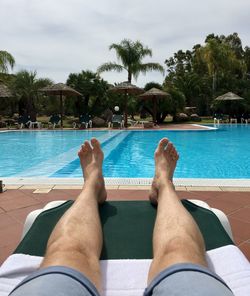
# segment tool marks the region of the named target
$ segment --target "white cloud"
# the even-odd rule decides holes
[[[180,49],[191,49],[193,45],[204,42],[205,37],[210,33],[227,35],[234,32],[238,32],[244,45],[250,45],[250,38],[248,33],[250,2],[246,0],[211,0],[206,2],[197,0],[160,0],[156,1],[148,0],[98,0],[45,0],[41,1],[35,0],[0,0],[0,22],[1,50],[6,50],[13,54],[17,63],[14,72],[20,69],[37,70],[39,77],[49,77],[56,82],[65,81],[70,72],[79,72],[83,69],[89,69],[95,71],[100,64],[107,61],[116,61],[115,52],[107,50],[110,44],[120,42],[123,38],[138,39],[153,50],[153,58],[144,60],[158,62],[164,65],[164,61]],[[161,83],[164,79],[160,73],[152,72],[145,76],[141,75],[136,83],[141,86],[150,81],[154,80]],[[102,74],[102,77],[112,82],[126,81],[126,73],[119,74],[112,72]]]

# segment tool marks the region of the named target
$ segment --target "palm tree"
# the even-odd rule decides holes
[[[15,64],[15,60],[13,56],[9,53],[6,51],[0,51],[0,73],[8,73],[8,68],[10,67],[12,70]]]
[[[18,99],[19,99],[19,113],[21,114],[25,113],[29,115],[37,113],[36,112],[35,103],[35,99],[38,99],[39,95],[39,90],[44,87],[49,85],[53,83],[52,82],[51,80],[47,78],[37,78],[37,74],[36,71],[32,72],[33,71],[29,72],[25,70],[22,70],[17,73],[14,81],[13,82],[12,87],[13,91]]]
[[[134,42],[130,40],[124,39],[118,44],[114,43],[110,45],[109,49],[115,49],[117,57],[121,64],[118,64],[114,62],[110,62],[102,64],[98,69],[98,73],[109,71],[113,71],[121,72],[124,70],[126,70],[128,74],[128,82],[132,83],[131,82],[133,77],[137,79],[140,72],[144,73],[155,70],[160,72],[164,75],[164,68],[160,64],[156,63],[147,63],[143,64],[142,59],[147,56],[152,56],[152,50],[147,47],[143,46],[141,42],[138,41]]]

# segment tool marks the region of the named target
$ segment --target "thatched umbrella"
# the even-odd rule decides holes
[[[0,98],[6,98],[13,97],[13,95],[9,89],[5,84],[0,81]]]
[[[61,83],[58,83],[53,85],[40,89],[40,91],[45,93],[48,95],[59,95],[60,97],[60,103],[61,121],[61,128],[63,128],[63,96],[82,96],[82,94],[70,87],[65,84]]]
[[[225,93],[224,95],[219,96],[214,100],[217,101],[234,101],[243,100],[245,99],[231,92],[227,92],[229,93]]]
[[[153,105],[153,122],[157,123],[156,122],[157,108],[157,98],[166,98],[170,95],[168,93],[156,88],[151,88],[151,89],[140,95],[139,98],[146,99],[144,100],[151,99],[152,99]]]
[[[231,92],[228,92],[223,95],[219,96],[214,100],[217,102],[225,102],[227,103],[228,101],[229,107],[228,105],[229,111],[231,114],[228,115],[232,116],[233,114],[232,106],[233,108],[232,103],[234,101],[236,102],[241,101],[245,99]]]
[[[143,91],[142,89],[128,82],[124,82],[120,83],[111,88],[109,91],[124,94],[125,96],[125,106],[124,111],[125,115],[124,122],[125,127],[127,127],[127,96],[128,94],[132,94],[137,95],[142,93]]]

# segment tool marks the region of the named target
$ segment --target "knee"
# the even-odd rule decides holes
[[[205,248],[203,244],[199,242],[196,241],[194,237],[188,236],[176,236],[171,238],[168,242],[163,244],[162,246],[155,255],[160,257],[163,256],[182,256],[186,257],[203,256],[205,253]]]
[[[66,255],[78,258],[79,256],[82,258],[84,257],[86,262],[91,261],[92,263],[96,261],[99,261],[98,255],[94,248],[88,245],[82,245],[73,239],[65,240],[65,238],[63,239],[58,239],[49,243],[47,247],[47,249],[46,253],[53,254],[51,255],[60,256],[62,253],[61,257]]]
[[[180,236],[176,236],[169,239],[169,240],[164,246],[161,251],[164,255],[168,255],[172,253],[178,253],[184,251],[186,248],[186,244],[189,243],[186,238],[184,240],[184,238]]]

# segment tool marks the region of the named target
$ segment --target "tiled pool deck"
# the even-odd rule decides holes
[[[81,186],[65,186],[61,185],[51,186],[36,186],[32,185],[26,186],[11,186],[9,185],[4,193],[0,193],[0,263],[2,263],[13,251],[20,240],[24,222],[28,213],[34,210],[44,207],[44,205],[53,200],[62,200],[75,199],[81,190]],[[250,188],[222,187],[184,187],[176,187],[179,198],[196,199],[206,201],[212,207],[220,209],[228,216],[232,229],[235,242],[250,261]],[[108,186],[108,200],[147,200],[149,186],[120,186]]]

